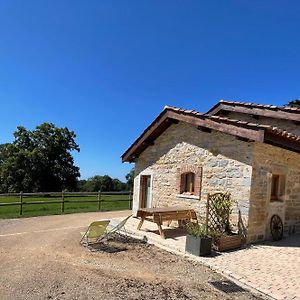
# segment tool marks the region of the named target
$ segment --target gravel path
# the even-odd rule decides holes
[[[92,213],[10,220],[0,220],[0,263],[1,267],[0,284],[0,299],[104,299],[137,299],[248,299],[260,299],[250,293],[242,290],[230,283],[226,287],[229,292],[225,293],[214,287],[220,285],[224,278],[199,263],[189,261],[179,256],[166,252],[151,245],[132,239],[126,242],[119,238],[114,239],[105,244],[94,247],[92,251],[79,245],[80,233],[92,220],[127,216],[128,212],[113,212],[108,213]]]

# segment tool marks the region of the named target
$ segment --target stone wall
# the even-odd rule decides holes
[[[253,242],[270,238],[270,219],[273,214],[277,214],[283,219],[286,231],[300,230],[300,154],[269,145],[255,142],[254,146],[251,197],[251,203],[249,213],[248,242]],[[283,196],[279,199],[282,201],[271,202],[271,183],[272,173],[282,175],[285,181],[285,188]]]
[[[247,114],[240,113],[234,112],[229,112],[229,114],[225,116],[228,118],[247,121],[248,122],[258,123],[259,124],[270,125],[278,127],[281,129],[284,129],[290,132],[300,136],[300,126],[295,123],[295,122],[288,120],[277,119],[266,117],[262,117],[260,116],[258,120],[252,117],[251,115]]]
[[[152,207],[161,207],[178,205],[192,207],[199,213],[204,210],[208,193],[223,192],[227,191],[231,193],[234,201],[236,201],[243,214],[247,216],[249,207],[249,201],[252,171],[252,159],[253,143],[249,143],[238,140],[235,137],[218,132],[207,133],[200,131],[194,126],[181,122],[171,126],[159,137],[155,140],[155,144],[147,148],[136,161],[135,170],[133,211],[135,212],[139,206],[140,180],[140,175],[152,175]],[[199,195],[187,196],[189,195],[179,195],[178,184],[178,171],[196,167],[201,168],[202,176]]]

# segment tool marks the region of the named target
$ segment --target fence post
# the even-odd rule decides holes
[[[132,207],[132,192],[130,189],[129,194],[129,208],[131,211]]]
[[[98,193],[98,210],[101,211],[101,190],[99,190]]]
[[[23,193],[21,190],[20,195],[20,215],[23,215]]]
[[[208,233],[208,227],[209,211],[209,205],[210,199],[210,195],[208,192],[207,196],[206,211],[206,236]]]
[[[64,191],[62,191],[62,196],[61,209],[61,213],[64,213],[64,204],[65,202],[64,197],[65,199],[64,195]]]

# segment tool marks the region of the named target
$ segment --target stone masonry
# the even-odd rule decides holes
[[[204,215],[208,193],[225,192],[230,192],[235,204],[234,211],[240,210],[243,216],[244,224],[248,228],[247,237],[247,242],[254,242],[270,238],[269,222],[272,215],[276,213],[282,217],[286,231],[293,232],[300,229],[300,155],[296,153],[273,146],[255,142],[247,142],[239,140],[233,136],[214,131],[210,133],[200,131],[196,127],[186,123],[179,122],[178,124],[174,124],[155,140],[155,144],[145,149],[136,161],[135,170],[133,212],[135,213],[139,206],[141,175],[151,175],[151,207],[181,206],[193,208],[200,215]],[[281,201],[270,202],[271,184],[272,173],[284,175],[285,189]],[[180,186],[179,182],[181,174],[189,171],[194,172],[196,176],[195,189],[195,195],[180,194]]]
[[[184,123],[179,123],[170,127],[160,136],[155,140],[155,144],[147,148],[136,161],[134,187],[134,200],[133,211],[136,211],[139,206],[140,180],[140,175],[152,175],[152,206],[157,207],[174,206],[174,205],[191,207],[196,210],[199,214],[204,213],[208,193],[223,192],[230,192],[234,200],[244,216],[248,215],[252,170],[252,152],[253,144],[238,140],[235,137],[218,132],[207,133],[199,130],[194,126]],[[200,168],[202,172],[202,177],[200,189],[200,195],[181,195],[178,186],[178,178],[181,172],[188,170],[192,170],[194,168]]]
[[[270,238],[270,228],[269,230],[270,219],[273,214],[278,214],[284,222],[285,227],[285,231],[291,233],[300,230],[300,155],[296,153],[273,146],[255,142],[254,147],[252,181],[252,185],[251,189],[248,234],[248,239],[252,241],[256,241]],[[284,189],[280,201],[270,202],[271,185],[271,177],[272,173],[284,176]]]

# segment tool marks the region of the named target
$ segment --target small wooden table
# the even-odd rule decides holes
[[[165,236],[161,226],[163,222],[167,221],[170,222],[175,220],[176,221],[192,221],[197,222],[197,217],[195,212],[193,209],[189,209],[180,207],[162,207],[160,208],[142,208],[138,209],[137,213],[137,217],[141,218],[141,219],[138,225],[137,229],[140,230],[142,226],[144,221],[147,217],[151,217],[153,222],[157,224],[159,232],[162,238],[165,238]]]

